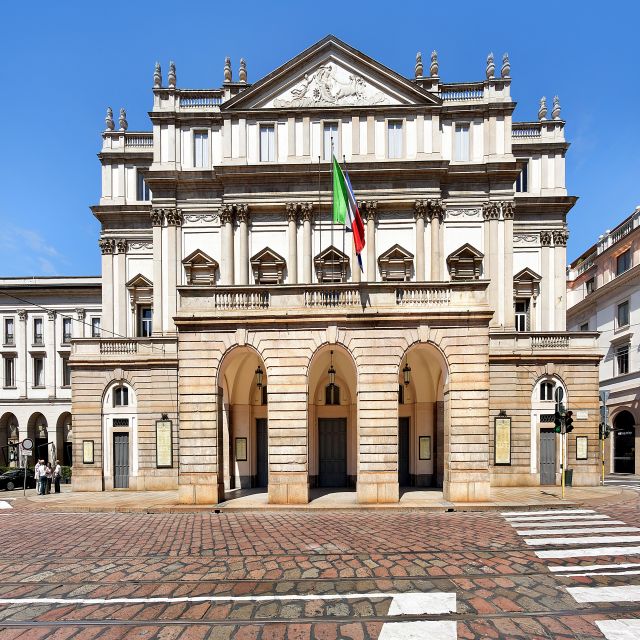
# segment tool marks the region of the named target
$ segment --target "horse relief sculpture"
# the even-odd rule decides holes
[[[349,74],[346,82],[336,78],[336,70],[330,64],[321,66],[311,74],[305,74],[304,79],[290,90],[291,99],[278,98],[274,100],[273,106],[277,108],[286,107],[315,107],[338,106],[349,106],[379,104],[387,104],[389,101],[387,96],[381,92],[372,90],[362,77]]]

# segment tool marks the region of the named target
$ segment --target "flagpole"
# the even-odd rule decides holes
[[[333,205],[334,207],[333,198],[336,196],[333,193],[333,187],[332,189],[332,204],[331,227],[331,246],[333,246],[334,240],[333,238],[334,234]],[[333,137],[331,137],[331,168],[333,169],[334,148]],[[334,171],[330,171],[330,176],[332,177]],[[332,268],[334,265],[332,261]]]
[[[322,252],[322,232],[321,209],[321,157],[319,154],[318,159],[318,212],[317,219],[319,230],[319,254],[323,253]]]
[[[342,236],[343,241],[342,244],[342,251],[344,255],[345,253],[345,245],[346,225],[346,219],[344,225],[343,223]],[[345,168],[345,172],[346,170],[346,159],[344,153],[343,156],[343,165]]]

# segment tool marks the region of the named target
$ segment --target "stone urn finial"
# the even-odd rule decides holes
[[[486,74],[486,78],[489,80],[495,78],[495,71],[494,56],[492,52],[487,55]]]
[[[176,84],[176,67],[174,62],[170,61],[169,65],[168,80],[168,84],[169,88],[174,88],[175,90]]]
[[[510,64],[509,55],[505,52],[503,55],[503,59],[501,70],[501,78],[509,78],[511,69]]]
[[[126,110],[123,108],[120,109],[119,118],[119,130],[122,131],[126,131],[128,128],[128,123],[126,119]]]
[[[433,50],[431,56],[430,73],[431,77],[438,77],[439,73],[439,69],[438,56],[437,51]]]
[[[108,107],[106,113],[105,121],[106,129],[106,130],[110,131],[114,131],[114,127],[113,112],[111,107]]]
[[[423,67],[422,56],[421,52],[417,52],[416,56],[415,71],[415,78],[421,78],[423,75]]]
[[[538,113],[538,118],[541,122],[547,119],[547,110],[546,97],[543,96],[540,100],[540,105]]]
[[[559,98],[556,94],[553,99],[552,114],[552,119],[555,120],[560,120],[561,108]]]
[[[224,72],[224,82],[227,83],[232,81],[232,76],[231,61],[230,57],[226,57],[225,59]]]
[[[161,67],[159,62],[156,62],[155,65],[153,80],[154,84],[153,83],[154,88],[160,88],[162,85],[162,80]]]
[[[239,77],[239,81],[243,83],[247,83],[247,74],[246,63],[245,61],[242,57],[240,60]]]

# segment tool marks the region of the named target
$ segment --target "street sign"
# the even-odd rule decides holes
[[[33,440],[29,438],[25,438],[20,444],[23,449],[28,451],[32,450],[34,445]]]
[[[605,403],[605,405],[608,400],[611,391],[605,390],[599,392],[600,402]]]

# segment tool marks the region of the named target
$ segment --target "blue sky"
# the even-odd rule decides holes
[[[539,97],[559,94],[569,142],[567,182],[570,193],[581,197],[569,217],[570,234],[568,257],[570,261],[640,204],[638,139],[639,59],[635,42],[640,11],[633,2],[596,2],[510,3],[440,2],[268,2],[168,2],[163,0],[110,3],[79,1],[5,2],[0,43],[2,94],[0,101],[0,275],[91,275],[100,273],[99,226],[88,208],[99,200],[99,164],[97,159],[106,106],[127,109],[130,130],[148,130],[153,66],[159,60],[166,78],[169,59],[177,63],[178,87],[201,88],[221,85],[225,55],[231,56],[235,76],[240,56],[247,60],[249,79],[252,83],[330,32],[400,73],[411,77],[417,51],[439,51],[440,75],[445,82],[482,80],[488,51],[500,58],[504,50],[510,53],[513,80],[512,94],[517,103],[516,120],[536,119]]]

